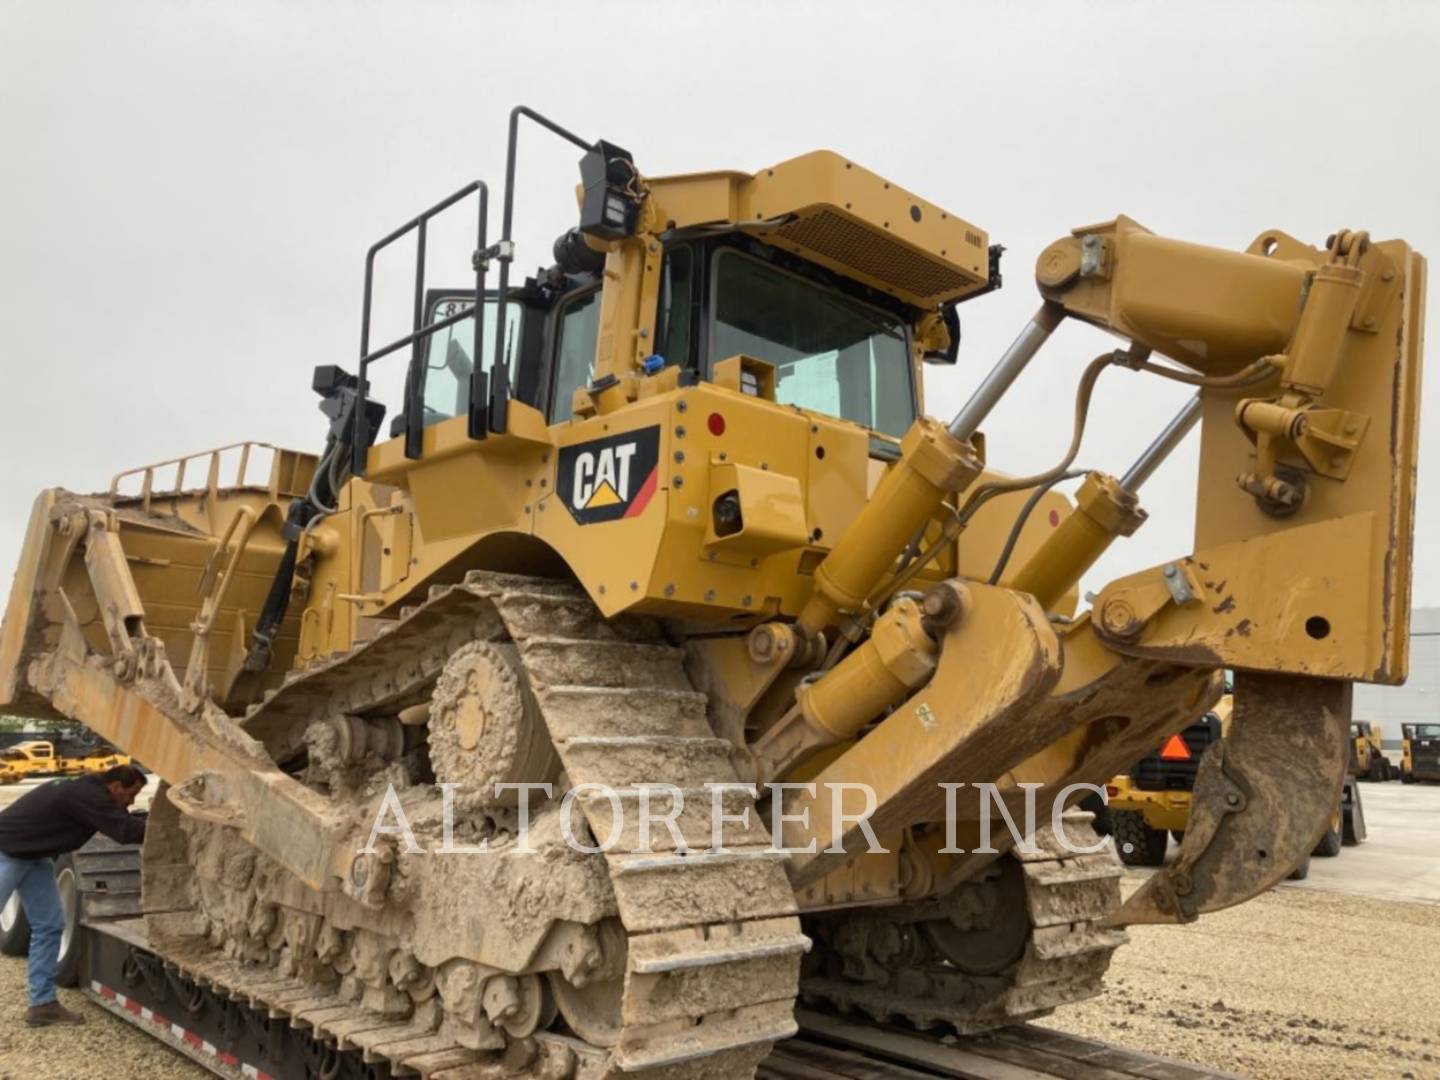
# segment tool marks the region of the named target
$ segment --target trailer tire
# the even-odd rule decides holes
[[[20,900],[19,892],[15,891],[0,911],[0,954],[15,957],[25,956],[28,952],[30,936],[30,928]]]
[[[1401,783],[1407,785],[1415,783],[1413,773],[1406,771],[1402,768],[1400,775]]]
[[[1135,866],[1159,866],[1163,864],[1169,837],[1167,830],[1151,828],[1145,821],[1142,812],[1125,810],[1118,811],[1112,810],[1110,823],[1116,852],[1124,864]]]
[[[56,859],[55,866],[56,885],[65,917],[65,927],[57,960],[56,979],[57,986],[78,987],[80,979],[80,931],[79,924],[80,908],[79,881],[72,855],[66,854]]]

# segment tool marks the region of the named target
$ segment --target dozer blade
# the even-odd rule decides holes
[[[1108,921],[1113,925],[1192,922],[1201,914],[1244,902],[1281,881],[1310,853],[1331,822],[1345,775],[1351,699],[1350,682],[1291,676],[1237,673],[1231,728],[1223,740],[1211,746],[1199,765],[1185,838],[1174,864],[1156,872]]]

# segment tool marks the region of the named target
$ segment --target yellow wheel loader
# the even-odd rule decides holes
[[[981,227],[838,154],[820,150],[761,169],[650,177],[621,146],[582,137],[522,106],[512,113],[501,210],[477,180],[385,236],[368,253],[358,367],[319,366],[312,381],[330,430],[319,456],[247,443],[127,471],[96,495],[48,490],[36,502],[0,639],[0,703],[6,711],[79,720],[162,777],[143,853],[143,940],[175,978],[303,1021],[315,1039],[421,1076],[492,1058],[539,1076],[744,1077],[795,1025],[796,996],[857,1015],[970,1031],[1012,1023],[1095,993],[1127,923],[1183,923],[1253,896],[1284,876],[1327,830],[1344,775],[1351,684],[1405,679],[1425,262],[1406,243],[1344,228],[1316,246],[1269,229],[1239,251],[1169,240],[1124,216],[1073,230],[1037,254],[1038,310],[953,419],[926,415],[922,384],[958,360],[961,308],[1001,286],[1001,249]],[[1072,808],[1083,795],[1215,705],[1224,667],[1237,671],[1233,733],[1200,770],[1181,856],[1121,907],[1116,862]],[[1036,385],[1041,346],[1069,319],[1114,335],[1077,382],[1073,430],[1027,433],[1057,447],[1055,466],[1029,477],[1003,472],[1004,441],[983,431],[997,400]],[[1201,442],[1194,549],[1103,585],[1091,608],[1076,610],[1077,582],[1113,540],[1142,527],[1141,485],[1197,424]],[[580,160],[578,215],[533,277],[512,275],[516,167],[520,130],[572,143]],[[1178,417],[1133,415],[1153,444],[1118,476],[1080,454],[1091,399],[1155,378],[1195,388]],[[410,331],[383,342],[370,330],[375,259],[403,240],[416,257]],[[459,288],[434,288],[424,257],[433,220],[474,210],[475,252]],[[404,368],[404,390],[377,401],[381,373]],[[1083,477],[1073,503],[1052,488]]]

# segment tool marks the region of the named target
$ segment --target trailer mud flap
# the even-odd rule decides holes
[[[1237,673],[1232,724],[1224,740],[1212,745],[1199,765],[1189,823],[1178,857],[1172,865],[1156,872],[1108,921],[1113,925],[1192,922],[1201,914],[1240,904],[1283,880],[1315,846],[1330,825],[1345,776],[1351,697],[1350,682],[1278,675]]]

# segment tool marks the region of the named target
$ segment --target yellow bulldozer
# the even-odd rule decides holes
[[[523,107],[512,112],[499,239],[487,184],[473,182],[381,239],[368,253],[358,368],[317,367],[313,384],[330,429],[320,455],[242,444],[125,472],[98,495],[47,490],[36,501],[0,639],[0,706],[81,721],[162,778],[143,852],[145,940],[180,975],[309,1020],[315,1035],[424,1076],[465,1054],[519,1060],[537,1076],[742,1077],[795,1028],[796,996],[854,1014],[969,1032],[1011,1023],[1096,993],[1126,924],[1187,922],[1257,894],[1288,874],[1327,829],[1345,771],[1351,683],[1405,679],[1425,263],[1406,243],[1343,228],[1317,246],[1269,229],[1240,251],[1170,240],[1123,216],[1066,233],[1037,256],[1038,310],[953,419],[925,415],[922,382],[958,360],[961,306],[1001,286],[1001,249],[981,227],[834,152],[813,152],[762,169],[651,177],[618,145],[586,139]],[[1180,857],[1121,906],[1118,864],[1073,807],[1085,793],[1214,706],[1225,667],[1236,670],[1234,730],[1200,775]],[[1115,336],[1077,382],[1074,423],[1052,468],[1028,477],[1003,472],[985,419],[1067,319]],[[1194,549],[1106,584],[1078,611],[1077,583],[1111,542],[1142,527],[1141,485],[1194,426],[1201,428]],[[578,218],[534,277],[512,276],[515,170],[521,125],[572,143],[580,159]],[[1154,442],[1122,475],[1076,467],[1092,396],[1158,378],[1196,389],[1177,417],[1133,416]],[[375,258],[403,240],[417,251],[410,332],[381,344],[370,332]],[[433,288],[424,257],[433,219],[474,205],[476,246],[461,288]],[[373,391],[382,365],[406,365],[404,390],[382,402]],[[1003,814],[1019,819],[1016,835],[985,836]],[[1053,487],[1082,478],[1073,503]]]

